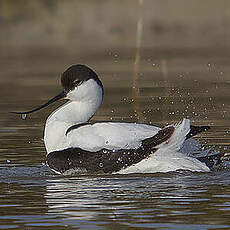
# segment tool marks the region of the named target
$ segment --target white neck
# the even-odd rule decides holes
[[[75,101],[71,101],[66,103],[53,112],[48,118],[46,122],[46,125],[54,121],[64,122],[70,126],[76,124],[86,122],[94,115],[100,105],[100,103],[95,103],[97,104],[92,103],[88,103]]]
[[[96,88],[91,87],[91,91],[87,93],[87,98],[85,95],[84,99],[81,98],[77,101],[77,95],[79,91],[84,91],[85,86],[80,87],[67,95],[70,99],[73,98],[75,99],[63,105],[53,112],[48,118],[46,122],[44,134],[44,140],[47,152],[47,153],[55,151],[62,150],[68,147],[68,142],[66,134],[67,129],[72,126],[76,124],[87,122],[95,113],[100,105],[102,101],[103,95],[102,89],[97,85],[95,85]]]
[[[86,104],[79,102],[69,102],[60,107],[49,116],[46,122],[44,136],[45,145],[47,150],[47,153],[54,151],[60,150],[68,147],[67,145],[66,134],[67,129],[73,125],[86,122],[94,115],[99,105],[91,104]]]

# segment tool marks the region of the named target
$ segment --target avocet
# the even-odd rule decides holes
[[[189,119],[184,119],[181,123],[169,125],[164,128],[144,124],[104,121],[89,121],[93,116],[102,102],[103,98],[103,87],[102,83],[95,72],[87,66],[78,64],[68,68],[61,76],[62,92],[44,104],[32,110],[25,112],[12,112],[15,113],[25,115],[39,110],[60,99],[64,98],[68,100],[65,104],[56,109],[48,118],[45,125],[44,136],[44,140],[47,153],[46,161],[48,166],[55,172],[61,174],[67,174],[79,172],[98,173],[150,173],[174,171],[178,169],[204,172],[210,170],[213,166],[219,164],[222,153],[211,154],[209,150],[201,150],[199,143],[191,137],[210,128],[207,126],[191,126]]]

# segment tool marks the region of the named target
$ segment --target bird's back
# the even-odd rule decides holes
[[[111,150],[116,149],[114,150],[123,149],[135,149],[141,146],[143,140],[144,140],[155,135],[161,128],[149,125],[143,124],[128,123],[112,122],[87,122],[87,123],[75,125],[69,128],[66,133],[69,147],[78,147],[85,150],[94,152],[104,148]]]

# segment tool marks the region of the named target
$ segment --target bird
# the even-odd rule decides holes
[[[222,154],[218,152],[210,153],[210,149],[203,151],[199,143],[192,137],[199,133],[206,131],[211,128],[208,126],[194,126],[190,124],[190,120],[185,118],[180,122],[163,127],[163,128],[147,124],[127,122],[111,121],[93,121],[92,118],[101,104],[103,99],[104,93],[103,85],[96,72],[86,65],[80,64],[75,64],[66,69],[61,75],[61,83],[63,90],[56,96],[34,109],[23,112],[11,112],[24,116],[42,109],[60,99],[66,99],[67,101],[50,114],[46,121],[44,131],[44,142],[47,153],[46,158],[46,163],[51,170],[56,173],[66,175],[85,173],[106,173],[110,174],[115,173],[145,173],[164,172],[180,170],[201,171],[208,172],[216,165],[220,164],[221,160]]]

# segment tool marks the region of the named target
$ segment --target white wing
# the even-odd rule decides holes
[[[112,150],[115,149],[133,149],[137,148],[141,146],[141,142],[142,140],[155,135],[161,128],[144,124],[127,123],[111,122],[101,122],[82,126],[72,130],[67,134],[68,144],[69,147],[77,147],[81,148],[85,150],[94,152],[99,150],[103,148]]]

